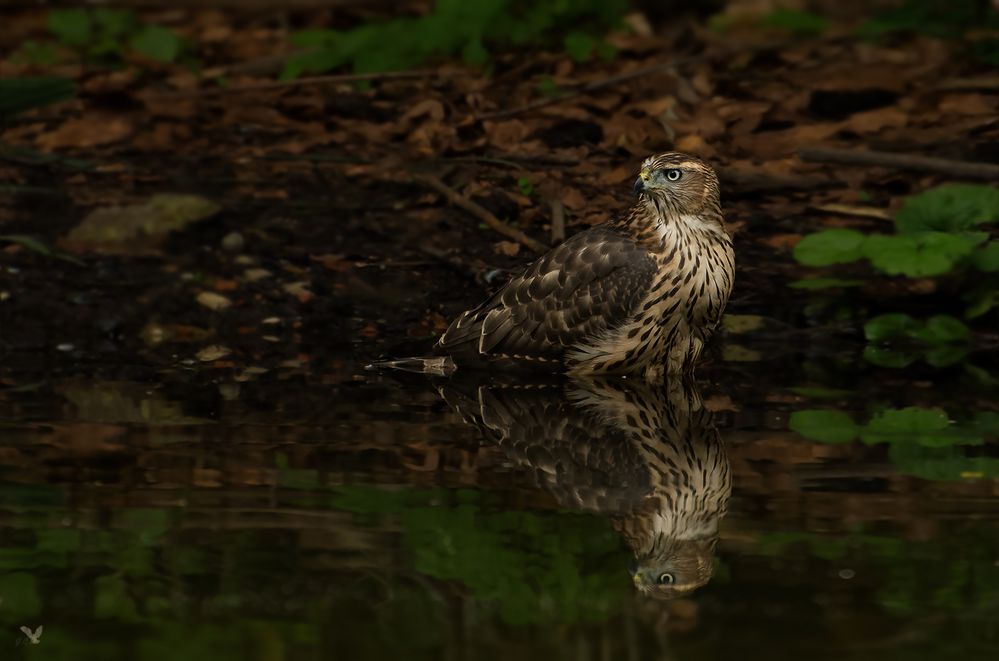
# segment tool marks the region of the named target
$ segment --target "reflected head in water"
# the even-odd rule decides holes
[[[636,587],[647,595],[667,598],[685,594],[707,583],[711,576],[719,521],[725,515],[731,488],[730,468],[724,445],[695,387],[680,382],[657,386],[632,381],[572,380],[561,384],[536,387],[494,385],[465,388],[453,381],[441,387],[441,394],[466,421],[478,427],[487,440],[503,452],[504,460],[526,475],[531,484],[552,494],[560,506],[607,515],[636,557],[631,574]]]

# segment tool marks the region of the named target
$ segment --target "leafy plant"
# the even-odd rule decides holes
[[[461,0],[437,0],[432,11],[427,15],[367,23],[348,30],[312,30],[299,32],[292,36],[292,42],[307,51],[289,59],[282,74],[282,78],[293,78],[305,72],[323,72],[347,65],[359,73],[411,68],[432,57],[460,55],[469,64],[483,64],[489,60],[489,48],[532,45],[557,34],[568,24],[575,29],[564,36],[563,45],[572,58],[578,61],[588,60],[595,51],[604,56],[612,53],[594,34],[618,22],[627,8],[625,0],[543,0],[530,4],[507,0],[483,0],[479,2],[465,2]]]
[[[172,31],[162,26],[140,23],[132,11],[100,8],[95,10],[79,9],[54,9],[48,13],[47,24],[48,28],[58,42],[79,52],[84,58],[115,63],[129,50],[152,60],[168,63],[178,61],[185,49],[185,42]]]
[[[950,40],[966,40],[967,34],[972,29],[994,30],[999,28],[999,13],[988,0],[908,0],[900,6],[881,12],[858,27],[856,31],[857,35],[869,39],[880,39],[900,32],[912,32]],[[971,42],[970,54],[981,61],[990,64],[999,64],[999,39],[991,36]]]
[[[50,105],[73,97],[75,90],[74,83],[67,79],[55,77],[30,77],[7,80],[0,80],[0,120],[5,119],[34,108]]]
[[[874,413],[866,423],[858,423],[845,411],[818,409],[795,411],[790,415],[789,428],[807,438],[823,443],[846,443],[858,440],[867,445],[889,444],[889,454],[901,472],[929,479],[952,480],[970,477],[999,477],[999,460],[982,457],[969,457],[960,447],[982,445],[986,438],[999,438],[999,414],[986,411],[978,412],[959,422],[953,422],[948,414],[940,409],[910,407],[901,409],[884,408]]]
[[[794,257],[802,264],[819,267],[856,262],[865,259],[877,270],[887,275],[919,278],[976,272],[988,274],[999,272],[999,241],[989,239],[989,234],[980,230],[981,225],[999,220],[999,189],[982,185],[948,184],[909,197],[895,216],[895,234],[868,234],[852,229],[831,229],[805,236],[794,249]],[[992,283],[979,281],[977,287],[970,287],[966,299],[969,304],[965,316],[970,319],[983,315],[998,303]],[[792,286],[815,289],[856,285],[860,282],[834,278],[818,278],[800,281]]]
[[[828,20],[824,17],[813,12],[783,8],[777,8],[765,16],[761,21],[763,25],[782,29],[794,34],[807,35],[814,35],[821,34],[828,27]]]

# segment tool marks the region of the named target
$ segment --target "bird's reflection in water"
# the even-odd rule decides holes
[[[725,514],[731,490],[730,468],[724,444],[713,424],[711,413],[703,408],[698,391],[691,385],[676,383],[656,387],[630,381],[573,381],[557,386],[484,386],[465,388],[453,383],[441,388],[442,396],[468,422],[480,428],[487,440],[497,445],[516,469],[527,471],[538,488],[550,492],[561,506],[606,514],[635,554],[632,576],[636,587],[645,594],[666,598],[683,595],[707,583],[711,577],[719,522]]]

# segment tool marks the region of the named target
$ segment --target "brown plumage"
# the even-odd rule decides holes
[[[627,214],[579,233],[537,259],[480,305],[457,316],[433,348],[439,358],[411,358],[374,365],[447,375],[464,367],[539,367],[547,371],[564,371],[573,376],[636,374],[654,382],[665,375],[690,372],[721,318],[735,276],[735,256],[722,217],[717,177],[711,167],[693,156],[672,152],[646,158],[634,187],[639,197]]]
[[[441,387],[442,396],[469,422],[479,428],[487,440],[503,452],[504,464],[527,474],[532,485],[551,493],[560,507],[596,512],[608,517],[636,556],[631,576],[638,590],[654,596],[671,597],[689,592],[710,580],[720,519],[725,515],[731,490],[731,474],[725,447],[696,390],[679,380],[672,380],[667,389],[633,380],[571,380],[563,387],[483,387],[462,391],[461,384],[451,381]]]
[[[654,382],[666,374],[689,373],[721,317],[734,281],[734,252],[723,222],[717,177],[711,167],[693,156],[672,152],[646,158],[636,184],[637,200],[627,213],[613,220],[580,232],[536,260],[480,305],[459,315],[440,338],[433,351],[440,358],[390,362],[386,365],[447,374],[462,367],[537,366],[574,375],[639,374]]]

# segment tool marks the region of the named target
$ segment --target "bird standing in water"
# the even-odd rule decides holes
[[[646,158],[635,183],[636,202],[625,215],[576,234],[529,265],[482,304],[457,316],[433,348],[437,357],[390,362],[385,364],[444,375],[463,368],[522,366],[556,368],[573,376],[624,374],[644,376],[649,381],[659,381],[665,376],[690,372],[720,320],[734,281],[733,243],[724,226],[717,176],[711,167],[696,157],[674,151]]]

